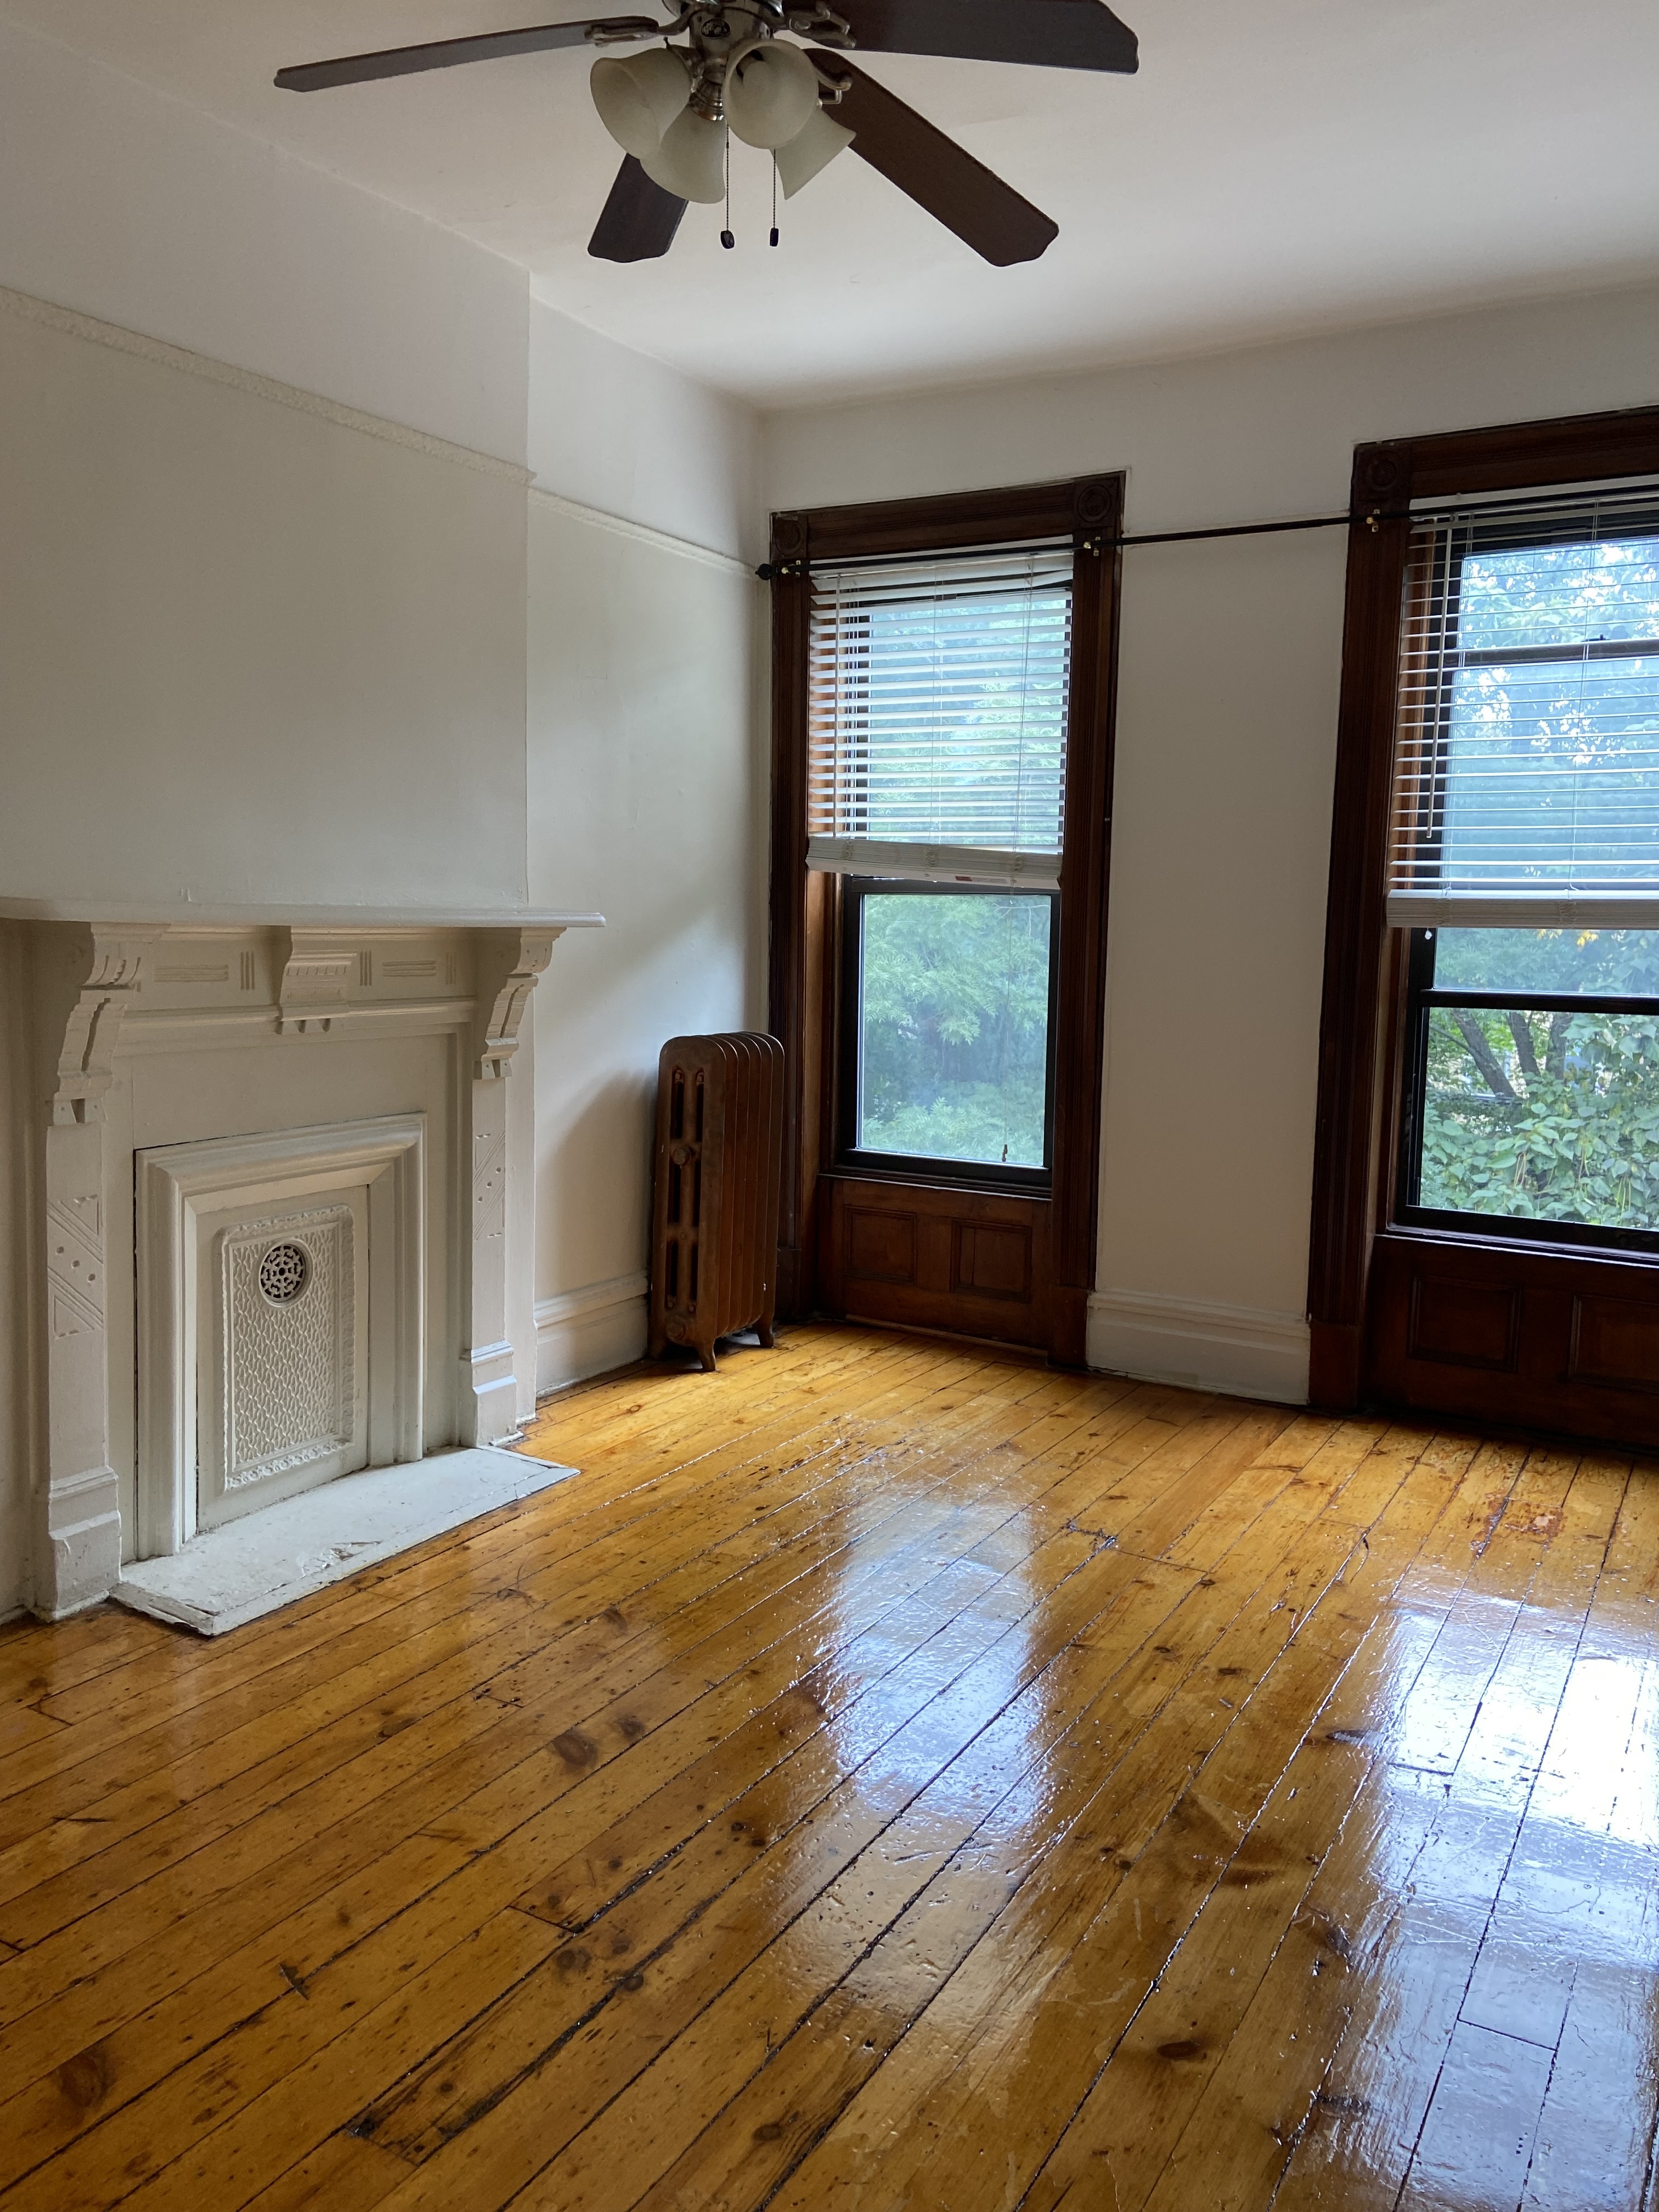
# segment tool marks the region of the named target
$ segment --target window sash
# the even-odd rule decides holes
[[[993,547],[814,570],[809,626],[807,782],[809,869],[1044,890],[1058,884],[1063,818],[1070,678],[1073,550],[1069,543]]]
[[[1386,920],[1392,927],[1650,927],[1659,926],[1659,489],[1648,483],[1571,494],[1428,507],[1415,518],[1406,574],[1400,651]],[[1577,622],[1541,637],[1527,632],[1550,629],[1549,602],[1504,601],[1501,574],[1504,554],[1584,548],[1577,582]],[[1654,540],[1652,555],[1638,563],[1596,562],[1595,547]],[[1485,603],[1462,606],[1470,555],[1486,559]],[[1492,635],[1509,621],[1516,627],[1512,640]]]
[[[1610,1225],[1516,1212],[1436,1206],[1423,1203],[1424,1148],[1427,1124],[1430,1023],[1434,1012],[1477,1011],[1653,1016],[1659,999],[1644,994],[1484,989],[1437,984],[1433,940],[1414,934],[1410,942],[1407,969],[1406,1034],[1394,1218],[1408,1226],[1452,1231],[1457,1235],[1569,1249],[1659,1252],[1659,1231],[1632,1225]]]
[[[844,1170],[1040,1194],[1049,1193],[1054,1182],[1056,1077],[1059,1035],[1060,905],[1057,887],[1051,896],[1043,1115],[1045,1155],[1040,1167],[862,1147],[854,1141],[860,1122],[860,1091],[863,1072],[861,1028],[865,952],[865,901],[874,896],[926,896],[928,883],[854,877],[846,884],[839,1016],[839,1079],[837,1165]],[[965,896],[983,893],[989,886],[936,885],[935,890]]]

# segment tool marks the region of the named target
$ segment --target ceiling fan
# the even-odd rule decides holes
[[[305,92],[561,47],[665,41],[625,59],[603,54],[593,64],[590,88],[602,122],[626,154],[588,246],[591,255],[622,263],[653,258],[668,252],[689,201],[715,204],[727,192],[728,133],[771,153],[787,198],[848,146],[994,265],[1037,258],[1059,232],[1053,221],[845,57],[848,48],[1127,73],[1138,68],[1137,38],[1100,0],[835,0],[794,6],[781,0],[663,0],[678,11],[665,24],[641,15],[579,21],[465,36],[283,69],[276,86]]]

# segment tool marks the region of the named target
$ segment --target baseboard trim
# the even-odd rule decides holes
[[[642,1358],[646,1346],[647,1277],[642,1270],[537,1302],[534,1310],[537,1337],[537,1395],[541,1396]]]
[[[1094,1370],[1213,1391],[1297,1405],[1308,1403],[1310,1329],[1303,1316],[1128,1291],[1104,1291],[1089,1297],[1087,1363]]]

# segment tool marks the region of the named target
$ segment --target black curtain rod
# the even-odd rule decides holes
[[[1227,538],[1346,526],[1361,518],[1374,529],[1384,520],[1410,520],[1409,510],[1376,509],[1359,518],[1349,512],[1278,521],[1217,526],[1182,531],[1085,537],[1081,541],[1086,550],[1101,551],[1129,547]],[[930,556],[914,552],[822,563],[798,561],[760,563],[754,573],[763,580],[806,574],[816,566],[872,568],[887,565],[915,563]],[[953,550],[969,556],[977,549],[966,547]],[[1033,541],[1033,550],[1041,544],[1062,541]]]
[[[1342,514],[1273,522],[1212,527],[1169,532],[1125,534],[1115,538],[1099,540],[1102,549],[1175,543],[1286,532],[1347,526],[1353,518],[1346,510]],[[1395,518],[1378,511],[1368,519],[1375,522]]]

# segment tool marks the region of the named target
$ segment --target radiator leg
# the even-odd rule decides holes
[[[699,1343],[696,1346],[703,1373],[717,1372],[717,1364],[713,1345]]]

